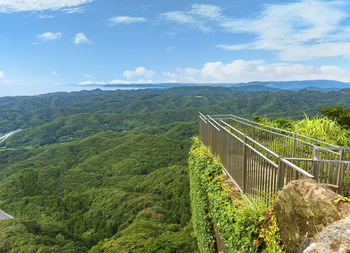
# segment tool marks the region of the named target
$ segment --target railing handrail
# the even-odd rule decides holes
[[[314,178],[314,176],[304,170],[297,166],[292,163],[284,158],[280,158],[280,162],[281,161],[289,166],[293,168],[297,171],[305,176],[310,178]]]
[[[320,150],[327,150],[325,151],[334,150],[350,150],[350,147],[336,147],[328,148],[316,146],[315,149]]]
[[[222,161],[224,170],[243,193],[263,196],[262,192],[269,193],[275,193],[283,186],[292,180],[303,178],[312,178],[318,181],[338,185],[338,189],[339,193],[347,194],[350,190],[348,189],[349,181],[348,176],[350,173],[350,161],[344,161],[341,159],[349,159],[350,147],[340,147],[310,138],[288,131],[268,126],[258,123],[251,124],[247,123],[248,120],[230,115],[204,115],[199,112],[199,134],[201,143],[210,147],[213,155],[219,156]],[[321,147],[295,137],[296,135],[320,143],[333,147]],[[290,134],[294,136],[286,135],[271,130],[273,129]],[[266,201],[270,201],[270,197],[263,197]],[[260,125],[270,128],[261,128]]]
[[[216,130],[220,131],[220,129],[214,124],[209,120],[208,119],[209,124],[211,124]]]
[[[346,164],[350,164],[350,161],[336,160],[332,160],[318,159],[302,158],[285,158],[286,160],[295,161],[305,161],[316,162],[333,163]]]
[[[232,114],[229,114],[233,117],[239,118],[251,123],[255,124],[269,128],[279,131],[285,132],[294,135],[299,136],[303,138],[309,139],[309,140],[334,147],[338,147],[338,146],[328,143],[322,141],[306,136],[302,135],[298,133],[289,131],[287,130],[274,127],[262,124],[262,123],[255,122],[247,119],[242,118]]]
[[[244,124],[248,126],[253,127],[256,129],[262,130],[273,134],[285,137],[292,140],[294,139],[294,137],[286,135],[272,131],[271,131],[267,129],[261,128],[254,125],[249,124],[238,120],[235,121],[238,122],[242,124]],[[296,139],[301,142],[309,145],[314,147],[318,147],[317,146],[313,144],[300,139]],[[270,126],[264,125],[259,123],[259,125],[265,126],[268,127]],[[295,133],[291,132],[289,132],[293,134]],[[278,129],[280,128],[276,128],[274,129]],[[297,135],[296,132],[295,134]],[[281,130],[283,130],[282,128]],[[302,136],[301,134],[300,136]]]
[[[233,128],[232,126],[221,120],[219,121],[224,124],[228,127],[232,129],[233,129],[244,137],[246,138],[253,143],[263,149],[267,152],[271,154],[273,156],[277,158],[280,156],[278,155],[269,149],[265,147],[253,139],[239,131],[239,130]]]
[[[255,152],[260,156],[263,158],[273,166],[277,168],[279,166],[274,162],[272,161],[260,152],[246,142],[242,140],[238,137],[233,134],[233,133],[229,131],[224,127],[221,126],[222,129],[239,140],[241,142]],[[245,135],[244,135],[246,139],[249,139],[251,141],[267,150],[269,149],[267,149],[260,144],[256,142],[250,138]],[[271,152],[273,153],[272,150]]]
[[[251,120],[246,119],[232,114],[229,114],[224,116],[229,116],[233,118],[239,119],[253,124],[248,124],[251,126],[259,125],[264,127],[283,132],[288,133],[292,135],[298,136],[320,144],[327,145],[333,147],[338,148],[339,146],[321,141],[316,139],[293,132],[287,130],[274,127],[262,124],[262,123],[255,122]],[[220,117],[225,115],[211,115],[211,117],[219,116]],[[287,135],[286,135],[284,136],[291,137]],[[310,143],[308,144],[315,145],[311,143]],[[298,139],[301,141],[304,141],[302,140]],[[247,124],[249,123],[244,123]],[[265,128],[264,130],[266,130]]]

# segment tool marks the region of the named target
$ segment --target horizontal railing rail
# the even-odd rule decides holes
[[[297,166],[310,173],[314,175],[314,179],[322,183],[331,184],[337,186],[337,193],[344,195],[349,195],[349,184],[350,180],[349,175],[350,165],[350,161],[328,160],[309,159],[297,158],[285,158]]]
[[[312,175],[299,168],[292,163],[282,158],[252,138],[236,129],[222,120],[217,120],[210,116],[205,116],[199,113],[199,137],[202,144],[209,147],[212,154],[220,157],[222,165],[225,171],[244,194],[258,196],[264,199],[268,202],[277,191],[283,186],[292,180],[305,177],[313,177]]]
[[[332,144],[329,144],[315,139],[282,129],[277,128],[270,126],[268,126],[238,117],[230,114],[231,115],[212,115],[211,117],[215,119],[224,121],[245,134],[251,137],[279,155],[285,157],[303,157],[312,158],[314,149],[321,146],[329,148],[323,151],[323,156],[328,159],[341,160],[350,160],[350,150],[342,155],[339,151],[334,151],[339,147]],[[330,149],[334,147],[334,150]]]
[[[271,130],[273,131],[277,131],[282,133],[289,134],[292,136],[294,136],[314,142],[316,146],[325,145],[329,147],[334,147],[338,148],[338,146],[321,141],[310,137],[306,136],[293,132],[287,130],[274,127],[266,125],[250,120],[244,118],[231,114],[228,115],[232,118],[234,118],[243,121],[256,126],[258,125]],[[223,115],[219,115],[219,117],[225,116]],[[214,117],[217,116],[216,114]],[[227,114],[226,117],[228,116]]]
[[[319,182],[337,185],[339,193],[348,194],[350,186],[349,185],[350,161],[344,161],[350,151],[350,148],[343,148],[327,144],[323,142],[317,142],[327,147],[321,147],[309,142],[312,138],[299,139],[304,136],[290,132],[274,128],[264,129],[264,125],[260,124],[254,125],[247,123],[252,121],[247,120],[231,115],[204,115],[199,112],[199,138],[202,144],[209,147],[211,153],[216,156],[220,157],[223,169],[243,193],[250,195],[257,196],[269,201],[276,192],[291,181],[303,178],[313,178]]]
[[[319,159],[330,160],[335,160],[350,161],[350,147],[330,147],[332,148],[326,147],[328,148],[322,147],[315,147],[313,153],[313,158]],[[339,159],[331,159],[335,157]]]

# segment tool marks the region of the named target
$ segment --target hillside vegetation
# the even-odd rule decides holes
[[[266,117],[254,116],[253,119],[257,122],[266,125],[283,129],[290,131],[322,141],[328,143],[335,145],[348,147],[350,144],[350,109],[344,109],[339,104],[333,107],[326,107],[322,109],[322,114],[315,116],[311,118],[305,114],[304,119],[298,120],[279,118],[274,120],[270,120]]]
[[[197,88],[186,87],[163,90],[114,91],[87,91],[68,93],[55,93],[32,97],[0,98],[0,133],[6,133],[19,128],[24,129],[1,143],[0,156],[0,208],[17,218],[0,222],[0,252],[58,252],[97,252],[194,252],[198,249],[196,239],[192,237],[193,232],[191,220],[189,179],[187,164],[188,155],[192,142],[191,137],[197,134],[197,111],[205,113],[233,113],[247,118],[254,114],[274,118],[291,115],[294,119],[302,118],[305,111],[309,116],[319,114],[324,106],[333,106],[338,103],[344,106],[350,106],[350,90],[325,93],[310,91],[270,93],[239,92],[226,88],[201,87]]]
[[[275,218],[271,209],[269,209],[264,201],[251,196],[252,204],[243,198],[241,199],[236,195],[231,193],[231,189],[226,186],[223,182],[225,177],[222,172],[222,168],[218,159],[213,157],[206,148],[203,148],[197,138],[195,138],[189,157],[190,186],[191,206],[193,214],[192,218],[194,231],[198,241],[198,245],[200,252],[212,253],[217,252],[214,230],[218,232],[225,248],[229,253],[242,252],[247,252],[283,253],[283,248]]]

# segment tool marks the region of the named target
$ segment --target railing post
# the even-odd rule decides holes
[[[198,112],[198,127],[199,139],[201,143],[202,141],[202,136],[201,132],[202,128],[201,125],[200,112]]]
[[[243,153],[243,192],[246,193],[246,187],[247,179],[246,181],[247,173],[247,145],[246,147],[247,142],[246,135],[244,135]]]
[[[251,125],[253,125],[252,130],[252,139],[255,140],[255,122]]]
[[[341,152],[340,155],[340,159],[338,160],[342,161],[344,156],[344,150],[343,149],[339,151]]]
[[[295,157],[296,149],[296,134],[294,131],[293,135],[293,139],[292,150],[292,157],[294,158]]]
[[[339,170],[337,182],[338,188],[338,193],[341,194],[343,189],[344,175],[344,164],[342,164],[340,163],[338,168]],[[342,161],[343,157],[343,150],[341,150],[340,157],[340,161]]]
[[[277,176],[277,190],[282,188],[283,186],[283,172],[281,160],[281,158],[279,155],[278,160]]]
[[[312,175],[315,176],[316,174],[316,173],[318,166],[318,161],[316,160],[319,160],[319,150],[315,147],[314,147],[313,151],[312,164],[313,162],[312,171]],[[316,180],[317,181],[318,181],[317,177]]]

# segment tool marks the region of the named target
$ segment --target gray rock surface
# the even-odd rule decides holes
[[[335,222],[328,226],[322,229],[323,230],[312,239],[312,243],[304,250],[304,253],[346,253],[350,252],[350,216],[347,217],[339,221]]]
[[[324,185],[318,183],[311,179],[304,179],[291,182],[283,188],[274,201],[273,206],[277,218],[281,236],[286,252],[296,253],[301,252],[310,245],[311,239],[325,227],[332,223],[344,218],[350,213],[350,203],[348,202],[340,201],[336,203],[335,200],[342,198],[342,196],[334,192]]]

